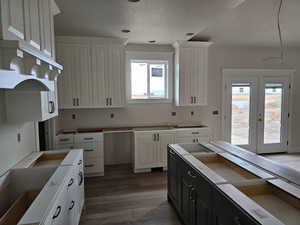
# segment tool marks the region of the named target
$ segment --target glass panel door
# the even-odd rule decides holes
[[[266,153],[283,152],[287,150],[288,120],[288,109],[289,83],[289,79],[284,77],[280,77],[276,78],[264,78],[261,83],[260,98],[260,102],[258,118],[258,132],[259,136],[258,141],[258,153]]]
[[[255,105],[257,93],[257,78],[246,79],[242,79],[232,78],[226,81],[226,96],[224,100],[225,104],[225,127],[226,141],[230,142],[235,145],[237,145],[252,151],[256,151],[256,127],[252,121],[255,121],[256,107]]]

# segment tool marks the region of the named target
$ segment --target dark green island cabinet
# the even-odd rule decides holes
[[[175,208],[182,222],[186,225],[256,225],[260,224],[253,219],[245,212],[218,190],[217,186],[204,176],[179,154],[169,146],[168,149],[168,199]]]

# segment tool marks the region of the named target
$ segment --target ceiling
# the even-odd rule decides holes
[[[275,18],[279,0],[142,0],[136,3],[128,2],[128,0],[55,0],[62,12],[55,17],[55,25],[56,35],[97,36],[127,38],[129,43],[147,43],[153,39],[159,44],[170,44],[177,40],[187,40],[192,38],[185,33],[195,33],[194,38],[199,40],[208,39],[220,44],[241,45],[269,46],[278,44],[278,38],[276,30]],[[282,12],[282,23],[284,34],[284,39],[289,41],[289,45],[300,45],[300,31],[299,27],[300,15],[300,0],[286,0]],[[129,29],[131,33],[122,33],[122,29]]]

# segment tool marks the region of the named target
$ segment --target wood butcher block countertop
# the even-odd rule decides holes
[[[152,128],[155,130],[155,128],[172,128],[176,129],[193,128],[207,128],[207,126],[203,125],[171,125],[161,124],[163,125],[157,124],[159,125],[150,125],[124,126],[108,126],[100,127],[82,128],[78,128],[73,130],[75,131],[66,131],[62,130],[58,132],[58,134],[75,133],[87,133],[100,132],[119,131],[126,131],[126,130],[130,131],[135,129]]]
[[[300,174],[298,171],[269,159],[246,150],[223,141],[213,141],[212,144],[232,154],[253,164],[267,171],[291,182],[299,186],[300,186]]]

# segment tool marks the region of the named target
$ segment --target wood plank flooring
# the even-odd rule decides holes
[[[105,167],[105,177],[89,178],[85,180],[86,194],[86,205],[81,221],[80,225],[165,225],[181,225],[175,212],[167,200],[167,176],[166,172],[159,171],[143,174],[133,174],[132,171],[128,165],[124,165],[120,166]]]
[[[110,166],[105,168],[105,177],[89,178],[85,180],[86,196],[86,205],[81,221],[80,225],[167,225],[182,225],[179,220],[174,210],[167,201],[167,173],[159,171],[143,174],[133,174],[129,165],[122,165],[120,166]],[[266,157],[291,167],[300,171],[300,154],[276,154],[266,156]]]

